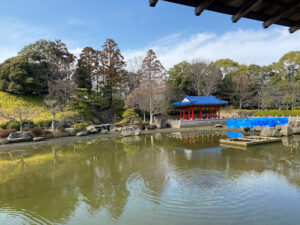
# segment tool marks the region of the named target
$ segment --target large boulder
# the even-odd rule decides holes
[[[79,132],[75,135],[78,136],[87,136],[88,134],[88,132],[86,131],[83,131]]]
[[[110,133],[106,130],[103,130],[102,129],[101,134],[107,134]]]
[[[293,131],[291,127],[287,125],[285,126],[283,126],[280,132],[281,135],[284,136],[289,136],[293,135]]]
[[[34,140],[32,141],[38,142],[46,140],[45,139],[45,137],[36,137],[32,139]]]
[[[124,127],[123,127],[121,132],[122,136],[126,137],[131,136],[138,136],[140,135],[142,130],[140,129],[136,126],[126,126]]]
[[[167,122],[165,118],[155,118],[154,121],[154,123],[158,129],[161,129],[166,128],[167,124],[166,126]]]
[[[243,127],[242,126],[241,131],[248,132],[252,129],[249,127]]]
[[[147,130],[153,130],[157,128],[156,125],[152,124],[149,125],[144,128]]]
[[[122,128],[120,127],[113,127],[112,130],[114,132],[121,132],[122,130]]]
[[[19,132],[14,132],[9,135],[7,139],[9,142],[10,143],[24,142],[28,141],[32,141],[34,137],[33,136],[30,132],[17,131]]]
[[[87,127],[86,130],[89,134],[95,134],[99,133],[99,129],[97,129],[97,127],[95,125],[91,125]]]
[[[293,127],[292,130],[294,135],[300,135],[300,127]]]
[[[0,145],[4,145],[9,143],[10,142],[6,139],[0,139]]]
[[[267,137],[279,137],[281,136],[280,131],[272,127],[266,127],[264,128],[263,128],[260,134],[260,136]]]
[[[254,132],[260,132],[265,128],[262,126],[255,126],[257,127],[253,127],[252,130]]]
[[[225,126],[221,124],[217,124],[216,123],[215,128],[223,128]]]
[[[71,136],[77,136],[75,135],[79,132],[78,131],[72,128],[66,128],[65,131]]]

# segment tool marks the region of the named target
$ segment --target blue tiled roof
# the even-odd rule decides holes
[[[186,95],[181,101],[173,103],[172,106],[180,106],[197,105],[221,105],[228,104],[228,101],[219,100],[219,99],[213,96],[188,96]]]

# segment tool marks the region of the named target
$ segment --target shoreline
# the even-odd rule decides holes
[[[5,150],[9,150],[15,148],[19,148],[17,147],[23,148],[33,146],[51,145],[52,144],[68,142],[77,141],[87,141],[93,139],[99,139],[114,138],[123,137],[120,132],[111,132],[107,134],[92,134],[85,136],[73,136],[57,138],[45,139],[44,141],[36,142],[33,141],[27,142],[14,143],[10,144],[0,145],[0,152],[4,152]],[[145,131],[144,129],[141,134],[142,135],[146,135],[158,133],[182,132],[203,131],[233,131],[243,133],[240,129],[236,128],[226,128],[228,127],[220,128],[216,128],[213,126],[202,126],[204,127],[200,127],[178,128],[169,128],[150,130]]]

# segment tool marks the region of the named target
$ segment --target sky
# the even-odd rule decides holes
[[[196,59],[207,61],[212,61],[222,58],[229,58],[244,64],[251,64],[266,65],[276,61],[284,54],[290,51],[300,50],[300,31],[290,34],[287,27],[274,25],[267,29],[263,29],[261,22],[242,18],[238,23],[232,24],[230,16],[208,11],[206,11],[199,17],[194,16],[193,8],[166,2],[160,0],[155,8],[149,7],[148,0],[28,0],[2,0],[0,18],[0,62],[16,55],[21,48],[40,39],[54,40],[61,39],[72,53],[79,55],[82,49],[88,46],[99,50],[107,38],[112,38],[117,42],[126,60],[136,57],[145,56],[148,49],[153,49],[165,67],[169,68],[184,60],[190,61]]]

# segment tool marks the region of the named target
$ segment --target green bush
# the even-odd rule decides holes
[[[73,129],[78,130],[84,130],[88,125],[88,123],[76,123],[78,124],[74,124],[72,127]]]
[[[4,123],[0,123],[0,130],[6,129],[7,122],[2,122]]]
[[[35,121],[34,125],[37,127],[42,127],[47,128],[51,127],[52,121],[53,120],[42,119],[44,120],[39,120]]]
[[[8,122],[6,126],[7,129],[11,129],[20,130],[20,124],[18,123],[12,122]]]
[[[300,110],[260,110],[262,111],[258,111],[253,115],[256,116],[300,116]]]

